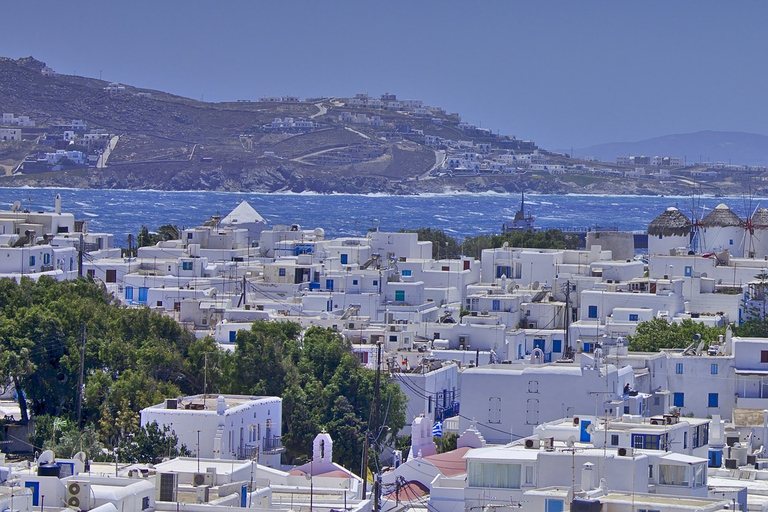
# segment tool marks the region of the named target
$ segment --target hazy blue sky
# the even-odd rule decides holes
[[[634,141],[661,135],[707,130],[744,131],[768,135],[768,29],[768,2],[682,1],[434,1],[428,0],[270,1],[44,1],[13,1],[1,2],[0,57],[34,56],[59,72],[97,77],[211,101],[254,99],[261,95],[348,96],[362,91],[374,95],[390,92],[460,113],[465,120],[557,150],[615,141]]]

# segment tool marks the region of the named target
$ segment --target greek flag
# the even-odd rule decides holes
[[[435,437],[442,437],[442,421],[439,420],[434,423],[432,430],[432,436]]]

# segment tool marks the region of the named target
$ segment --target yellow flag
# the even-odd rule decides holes
[[[374,478],[370,468],[366,468],[366,479],[369,483],[373,484],[374,482]]]

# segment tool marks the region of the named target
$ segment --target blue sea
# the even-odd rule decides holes
[[[137,234],[144,225],[151,231],[164,224],[174,224],[180,227],[195,227],[216,215],[225,216],[242,201],[248,201],[271,225],[297,223],[303,228],[324,227],[327,236],[363,236],[372,228],[390,231],[428,227],[441,230],[460,240],[467,236],[499,233],[503,223],[511,221],[520,206],[520,194],[479,193],[429,194],[416,196],[235,193],[201,191],[187,192],[39,188],[0,188],[0,209],[9,209],[15,201],[21,201],[23,209],[34,211],[53,211],[55,194],[62,194],[62,211],[73,213],[78,220],[87,219],[90,231],[114,232],[117,246],[126,246],[128,233]],[[649,222],[670,206],[675,206],[691,218],[693,211],[700,218],[719,203],[725,203],[743,219],[760,204],[768,206],[767,198],[657,196],[564,195],[526,194],[526,211],[535,217],[535,226],[542,228],[585,228],[599,225],[629,231],[645,231]]]

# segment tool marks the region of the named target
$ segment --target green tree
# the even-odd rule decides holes
[[[451,451],[456,449],[457,445],[458,438],[458,434],[451,432],[443,433],[442,437],[437,437],[433,438],[437,448],[437,453],[443,453]]]
[[[643,352],[656,352],[662,349],[684,348],[694,342],[694,336],[697,334],[701,335],[701,340],[705,342],[705,346],[718,340],[718,336],[725,333],[725,329],[721,327],[711,327],[686,319],[679,323],[669,323],[664,319],[656,318],[651,321],[641,322],[637,327],[635,334],[627,337],[629,344],[629,350]]]
[[[179,446],[178,436],[167,426],[160,428],[155,421],[143,427],[139,428],[131,435],[123,437],[116,451],[118,458],[121,462],[132,463],[157,464],[167,457],[190,456],[191,454],[184,444]]]

